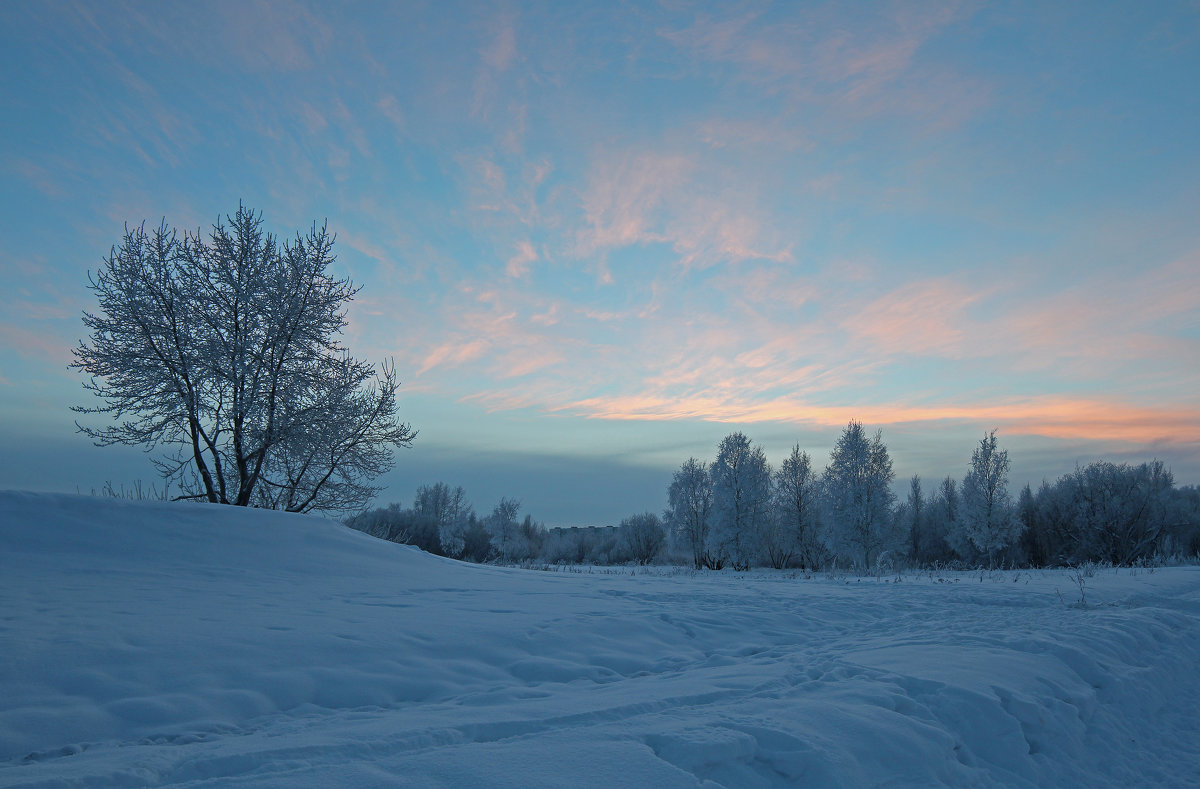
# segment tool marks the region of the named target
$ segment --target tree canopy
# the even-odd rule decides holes
[[[73,366],[92,377],[84,386],[104,402],[98,407],[75,407],[77,413],[110,416],[116,423],[101,427],[78,426],[99,445],[127,444],[166,450],[155,462],[163,476],[181,487],[181,498],[300,511],[361,511],[378,489],[369,483],[391,465],[393,449],[410,446],[417,432],[397,418],[395,397],[399,384],[392,364],[377,367],[353,357],[339,340],[347,322],[345,309],[359,288],[330,274],[334,238],[323,224],[282,244],[262,227],[262,215],[240,205],[235,215],[216,220],[208,236],[171,229],[165,221],[147,233],[145,225],[129,228],[89,281],[99,303],[98,312],[83,314],[91,338],[75,347]]]

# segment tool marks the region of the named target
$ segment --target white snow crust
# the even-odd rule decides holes
[[[319,518],[227,508],[0,491],[0,786],[535,787],[1195,786],[1200,775],[1200,568],[1102,571],[1087,581],[1087,607],[1072,607],[1080,592],[1064,571],[799,578],[790,573],[579,574],[472,566],[380,541]]]

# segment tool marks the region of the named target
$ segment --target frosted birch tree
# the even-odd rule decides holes
[[[998,554],[1019,538],[1023,528],[1012,502],[1008,489],[1009,460],[1007,451],[998,448],[995,430],[985,435],[972,454],[971,467],[961,486],[960,507],[956,528],[959,533],[958,541],[968,540],[974,548],[987,557],[989,564],[994,565]]]
[[[493,553],[502,560],[510,562],[523,558],[528,552],[528,544],[517,518],[521,505],[520,501],[507,497],[502,497],[493,509],[492,513],[484,520],[484,526],[490,536]]]
[[[814,567],[819,560],[820,546],[816,532],[819,486],[817,476],[812,468],[810,456],[796,445],[775,473],[773,491],[773,516],[769,531],[764,542],[764,549],[769,563],[776,568],[785,566],[795,558],[805,568]]]
[[[860,422],[851,421],[844,430],[836,445],[823,475],[823,496],[826,519],[825,537],[828,548],[838,557],[866,568],[872,567],[882,552],[894,544],[892,509],[895,497],[890,486],[894,476],[891,460],[879,430],[870,440]]]
[[[767,525],[770,514],[771,470],[762,447],[755,447],[743,433],[737,432],[724,438],[718,448],[718,455],[711,468],[713,496],[713,520],[708,536],[708,548],[711,553],[722,556],[739,568],[748,568],[759,556],[761,545],[761,532]]]
[[[689,553],[696,568],[719,569],[721,565],[716,557],[710,555],[706,548],[712,513],[713,499],[712,483],[707,464],[691,456],[674,474],[668,489],[668,507],[663,518],[677,547]]]

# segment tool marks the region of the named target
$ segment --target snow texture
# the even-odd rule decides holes
[[[1086,581],[1087,607],[1072,606],[1080,591],[1064,571],[884,577],[797,578],[791,573],[605,574],[549,573],[466,565],[382,541],[315,517],[210,506],[123,502],[96,498],[0,492],[0,786],[531,787],[1193,786],[1200,771],[1200,568],[1104,571]]]

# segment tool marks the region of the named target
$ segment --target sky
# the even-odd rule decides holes
[[[94,299],[86,283],[129,222],[203,229],[244,201],[281,237],[326,220],[337,236],[335,269],[363,287],[350,309],[346,342],[359,358],[397,362],[401,416],[420,432],[382,481],[380,501],[410,503],[417,484],[460,483],[481,512],[507,494],[548,525],[600,524],[664,506],[671,472],[690,456],[711,460],[723,435],[741,429],[778,464],[797,443],[821,467],[849,419],[883,431],[900,483],[965,474],[973,446],[993,428],[1011,457],[1013,486],[1055,479],[1092,460],[1165,461],[1181,484],[1200,484],[1200,5],[1195,2],[629,3],[76,3],[6,2],[0,61],[0,487],[69,491],[154,480],[151,462],[137,449],[95,449],[76,430],[71,405],[96,405],[69,364]]]

